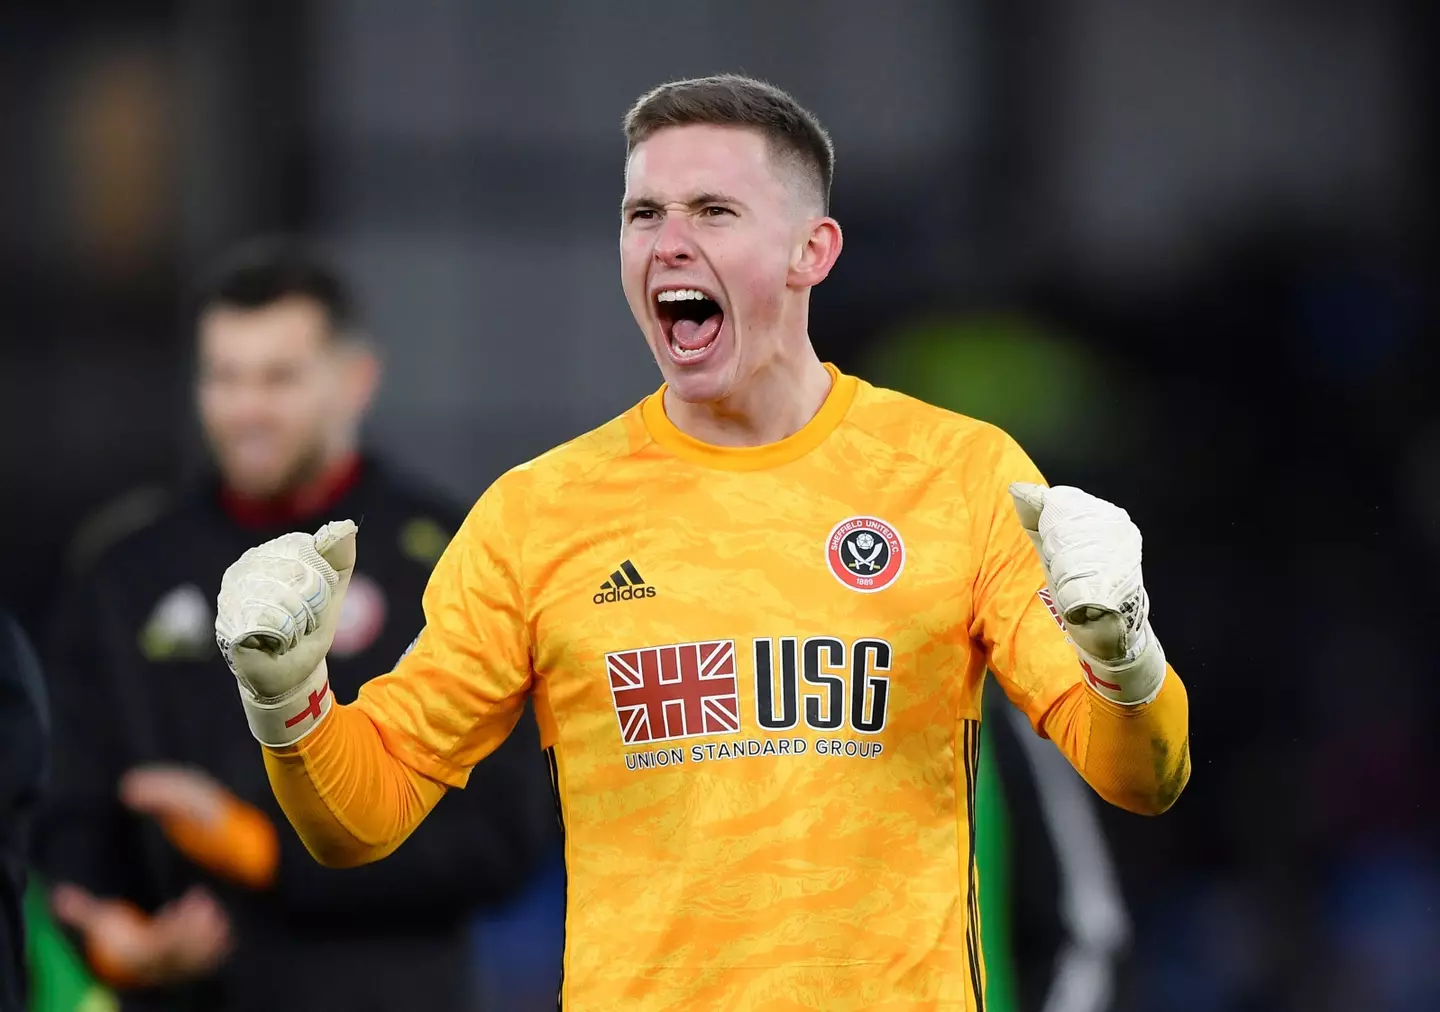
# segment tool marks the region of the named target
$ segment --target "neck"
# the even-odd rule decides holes
[[[803,428],[819,411],[830,391],[831,378],[807,337],[802,351],[793,356],[778,358],[746,380],[742,387],[720,401],[711,403],[692,403],[681,401],[668,388],[665,397],[666,414],[678,429],[693,438],[716,446],[749,447],[767,445],[782,440]]]
[[[327,460],[317,472],[277,495],[263,498],[246,495],[222,483],[221,504],[225,511],[236,523],[248,528],[268,528],[295,524],[314,517],[330,509],[351,490],[360,478],[361,458],[356,450],[350,449]]]

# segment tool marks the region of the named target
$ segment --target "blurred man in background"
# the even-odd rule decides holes
[[[985,1012],[1106,1012],[1115,1002],[1117,969],[1129,936],[1128,916],[1093,795],[1057,748],[1032,733],[1027,720],[992,680],[984,690],[985,719],[977,777],[976,828],[983,952],[986,969]]]
[[[23,1012],[27,995],[26,942],[23,901],[28,877],[28,855],[31,824],[40,794],[48,743],[48,719],[43,683],[32,649],[17,624],[5,613],[0,611],[0,1012]]]
[[[214,644],[210,592],[233,557],[258,539],[319,522],[336,511],[364,518],[371,553],[355,579],[331,670],[331,690],[348,699],[374,669],[392,664],[420,629],[420,593],[460,517],[449,505],[418,489],[358,448],[359,426],[379,381],[378,361],[358,336],[351,298],[337,274],[292,243],[252,248],[230,265],[205,293],[199,315],[198,402],[216,473],[148,524],[115,542],[79,579],[60,609],[53,664],[58,764],[56,794],[39,845],[59,918],[78,933],[93,968],[123,991],[125,1009],[266,1010],[456,1010],[470,1007],[470,961],[464,929],[474,907],[506,896],[521,886],[557,831],[548,780],[532,720],[465,791],[446,801],[393,862],[347,873],[320,869],[283,821]]]

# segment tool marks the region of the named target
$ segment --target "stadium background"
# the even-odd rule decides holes
[[[1120,1009],[1407,1011],[1440,1008],[1440,913],[1433,573],[1440,550],[1440,417],[1434,350],[1437,5],[1386,0],[1016,0],[565,2],[202,0],[180,3],[56,0],[0,8],[0,599],[40,624],[82,521],[103,506],[186,472],[201,452],[190,414],[187,286],[227,244],[259,232],[296,229],[326,241],[354,276],[388,372],[370,438],[467,501],[503,469],[625,409],[658,382],[620,293],[615,249],[624,109],[643,88],[673,77],[736,69],[774,80],[816,110],[839,149],[834,211],[846,230],[845,256],[816,297],[812,332],[823,356],[847,369],[1010,427],[1055,482],[1078,484],[1128,507],[1144,531],[1156,626],[1191,690],[1195,777],[1175,811],[1156,822],[1105,812],[1136,924]],[[553,875],[516,925],[481,932],[497,986],[553,941]]]

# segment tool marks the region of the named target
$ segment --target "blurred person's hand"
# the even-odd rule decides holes
[[[73,884],[59,884],[51,893],[56,919],[82,933],[87,958],[97,975],[118,987],[146,987],[179,984],[209,975],[222,963],[231,950],[230,920],[211,892],[198,885],[148,917],[128,901],[98,897]]]
[[[262,812],[237,798],[217,780],[200,769],[175,765],[159,764],[131,768],[120,780],[120,798],[132,810],[155,818],[173,845],[192,860],[215,873],[249,888],[261,889],[272,884],[278,866],[278,840],[272,821]]]
[[[163,764],[155,764],[132,768],[120,780],[120,796],[123,803],[134,811],[152,816],[159,820],[186,819],[207,827],[218,825],[223,816],[227,801],[232,797],[225,787],[203,770],[192,767]]]

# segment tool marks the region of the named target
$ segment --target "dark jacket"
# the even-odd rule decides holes
[[[0,1012],[21,1012],[25,1008],[26,972],[23,902],[26,884],[30,827],[39,797],[46,764],[48,721],[44,688],[36,658],[19,626],[7,615],[0,612]]]
[[[56,716],[56,796],[36,846],[48,878],[76,881],[100,895],[123,896],[150,910],[201,881],[216,891],[231,916],[238,945],[216,980],[177,993],[128,996],[126,1007],[242,1012],[290,1008],[352,1012],[422,1009],[443,1012],[468,1007],[467,923],[475,907],[502,899],[522,885],[557,834],[548,779],[533,719],[527,716],[504,746],[476,769],[466,789],[446,796],[410,839],[384,861],[351,871],[321,868],[306,851],[274,801],[258,746],[249,734],[233,678],[214,645],[214,600],[223,572],[245,549],[292,529],[313,530],[331,518],[359,521],[358,563],[328,668],[337,700],[351,702],[364,681],[390,669],[420,629],[422,593],[434,561],[462,518],[452,508],[398,480],[376,461],[366,460],[357,484],[318,514],[276,530],[243,527],[221,507],[217,487],[208,484],[143,529],[126,537],[95,562],[61,607],[50,667]],[[272,818],[280,830],[282,854],[276,886],[253,894],[213,880],[173,850],[149,820],[130,815],[116,800],[117,779],[128,767],[153,760],[198,765]]]

